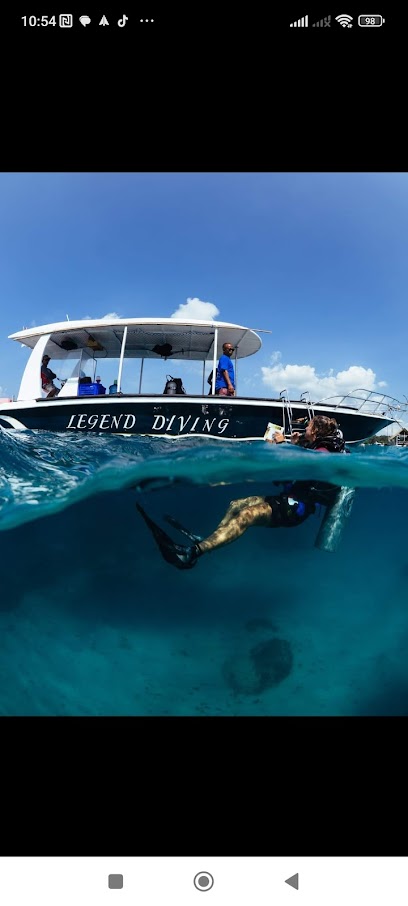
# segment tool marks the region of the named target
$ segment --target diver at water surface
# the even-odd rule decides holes
[[[153,535],[164,559],[179,569],[188,569],[194,567],[200,557],[234,541],[252,526],[261,526],[270,528],[298,526],[316,511],[317,503],[330,508],[334,505],[340,488],[330,483],[317,481],[297,481],[293,482],[275,482],[284,485],[283,493],[272,496],[252,496],[231,501],[226,513],[217,527],[208,537],[203,538],[190,532],[172,517],[166,516],[167,521],[194,542],[188,546],[175,543],[146,513],[140,505],[136,505]],[[316,416],[309,421],[303,435],[296,431],[292,435],[291,442],[311,450],[332,453],[342,453],[346,452],[344,439],[336,421],[325,416]],[[271,442],[280,443],[285,441],[284,435],[277,433]]]

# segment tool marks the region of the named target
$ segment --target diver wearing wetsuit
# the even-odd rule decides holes
[[[317,505],[332,506],[339,490],[337,486],[326,482],[297,481],[284,483],[284,489],[281,494],[264,498],[272,508],[273,513],[270,525],[274,527],[289,527],[298,525],[315,512]],[[292,437],[292,442],[307,449],[311,449],[317,452],[347,452],[343,436],[334,419],[317,416],[308,424],[304,436],[296,433]],[[317,430],[313,431],[312,422]]]
[[[299,525],[315,512],[316,504],[331,506],[338,491],[338,487],[326,482],[295,481],[297,482],[276,482],[285,486],[281,494],[263,497],[259,496],[248,497],[231,502],[223,518],[213,533],[204,539],[192,534],[171,517],[166,517],[167,521],[184,534],[194,543],[189,546],[177,544],[158,526],[150,518],[138,503],[137,507],[151,531],[165,560],[180,569],[192,568],[202,555],[230,543],[240,537],[250,526],[279,527],[291,527]],[[344,439],[336,421],[325,416],[316,416],[309,421],[303,436],[297,433],[292,435],[292,442],[308,449],[323,452],[346,452]],[[275,442],[281,442],[286,439],[281,434]]]

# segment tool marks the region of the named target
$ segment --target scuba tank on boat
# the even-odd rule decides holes
[[[183,386],[181,378],[175,378],[168,374],[163,394],[176,395],[181,394],[185,394],[186,392]]]

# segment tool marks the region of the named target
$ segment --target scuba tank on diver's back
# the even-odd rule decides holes
[[[332,506],[327,508],[315,541],[315,547],[330,552],[336,552],[345,527],[347,519],[350,515],[354,501],[355,493],[355,489],[350,487],[343,486],[339,488]]]

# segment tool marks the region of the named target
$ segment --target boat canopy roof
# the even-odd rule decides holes
[[[117,357],[120,353],[124,328],[127,327],[125,358],[168,358],[205,361],[213,358],[215,333],[217,329],[217,355],[221,353],[223,342],[231,342],[235,347],[235,357],[240,358],[249,356],[257,352],[262,344],[260,337],[253,329],[226,322],[176,319],[172,318],[162,319],[152,318],[150,319],[110,319],[66,321],[25,329],[8,337],[33,349],[42,336],[51,335],[47,348],[53,359],[64,358],[68,349],[86,349],[92,352],[95,358]]]

